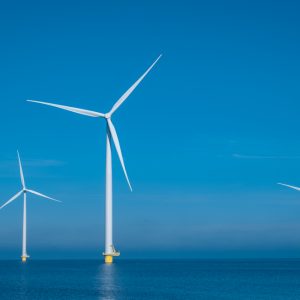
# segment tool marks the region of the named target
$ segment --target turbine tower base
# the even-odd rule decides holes
[[[105,255],[104,258],[106,264],[109,264],[113,263],[113,256],[111,255]]]
[[[113,262],[113,257],[117,257],[120,256],[120,252],[115,251],[112,253],[103,253],[105,263],[108,264],[112,264]]]
[[[23,256],[25,255],[21,256],[21,259],[24,264],[27,260],[28,256]]]

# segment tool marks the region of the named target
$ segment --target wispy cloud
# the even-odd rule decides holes
[[[273,155],[256,155],[240,154],[236,153],[231,156],[238,159],[300,159],[300,156],[291,156]]]
[[[67,164],[66,162],[58,160],[52,159],[23,159],[22,164],[26,177],[39,177],[42,172],[44,178],[45,178],[45,174],[49,174],[47,176],[53,178],[49,173],[49,168],[55,169],[56,168],[60,168]],[[0,161],[0,178],[14,178],[19,177],[19,168],[17,159],[8,159]],[[27,170],[30,169],[30,172]]]
[[[50,159],[30,159],[24,162],[25,167],[26,166],[31,166],[36,167],[34,166],[45,167],[51,167],[62,166],[66,164],[66,162],[58,160]]]
[[[66,162],[58,160],[50,159],[27,159],[22,161],[22,165],[26,167],[55,167],[62,166],[66,164]],[[13,160],[6,160],[0,161],[0,168],[7,168],[14,167],[18,165],[17,159]]]

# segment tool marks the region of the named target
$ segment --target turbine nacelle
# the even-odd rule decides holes
[[[104,113],[104,118],[107,120],[111,118],[111,113],[106,113],[105,115]]]

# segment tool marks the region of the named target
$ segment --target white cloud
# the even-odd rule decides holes
[[[300,159],[300,156],[290,156],[272,155],[255,155],[241,154],[235,153],[231,156],[238,159]]]

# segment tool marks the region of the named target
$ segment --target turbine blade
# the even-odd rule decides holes
[[[25,183],[23,171],[20,157],[18,150],[17,152],[19,165],[20,170],[20,174],[21,182],[24,189],[25,187]]]
[[[110,112],[108,113],[111,115],[115,112],[128,97],[134,90],[145,77],[150,71],[158,61],[161,58],[162,54],[152,63],[152,64],[140,78],[125,92],[113,106]]]
[[[280,185],[288,187],[294,189],[298,191],[300,191],[300,187],[292,186],[287,184],[281,183],[277,183]]]
[[[19,192],[11,198],[4,204],[0,207],[0,209],[4,208],[4,207],[13,201],[17,198],[22,194],[23,190]]]
[[[52,200],[52,201],[61,202],[61,201],[55,199],[40,193],[36,191],[27,189],[26,191],[35,195],[45,198]]]
[[[107,119],[107,121],[112,138],[118,155],[119,159],[125,175],[127,181],[130,189],[132,192],[132,188],[127,174],[124,162],[120,145],[118,137],[114,126],[111,120],[109,119]]]
[[[97,112],[89,110],[82,109],[73,107],[66,106],[64,105],[54,104],[46,102],[37,101],[33,100],[26,100],[29,102],[37,103],[46,105],[51,106],[65,110],[70,111],[75,113],[92,117],[104,117],[104,114]]]

